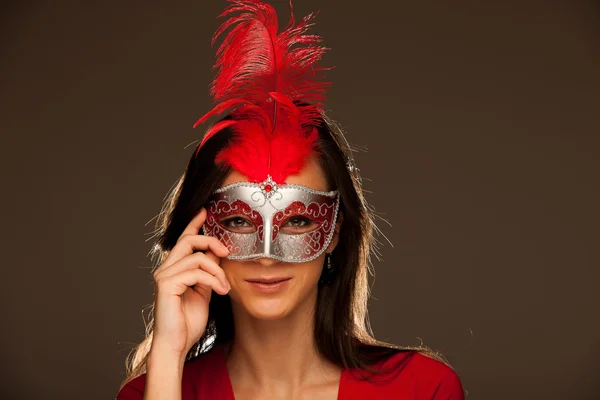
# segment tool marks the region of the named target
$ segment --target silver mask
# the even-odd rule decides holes
[[[207,216],[203,229],[205,235],[215,237],[229,249],[230,253],[227,259],[244,260],[266,257],[285,262],[297,263],[310,261],[321,255],[328,247],[332,239],[339,209],[339,193],[335,191],[319,191],[300,185],[289,184],[277,185],[270,177],[261,183],[240,182],[228,185],[217,190],[206,204]]]

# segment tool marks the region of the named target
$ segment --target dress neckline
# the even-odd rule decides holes
[[[226,382],[224,382],[227,387],[227,400],[235,400],[235,396],[232,383],[230,377],[226,362],[226,343],[221,343],[214,346],[213,350],[215,350],[216,356],[218,360],[218,367],[221,371],[221,375]],[[344,368],[342,368],[336,399],[339,400],[343,399],[342,394],[346,379],[347,370]]]

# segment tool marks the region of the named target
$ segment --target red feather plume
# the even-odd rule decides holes
[[[331,83],[317,79],[321,72],[330,69],[315,67],[327,48],[320,46],[320,36],[306,34],[316,14],[308,14],[296,26],[292,10],[290,21],[283,31],[278,34],[278,20],[274,7],[257,0],[229,0],[230,4],[219,17],[228,16],[233,13],[241,13],[228,18],[214,34],[212,44],[225,30],[230,29],[218,49],[214,69],[218,70],[210,89],[216,106],[195,123],[194,128],[211,117],[229,111],[232,119],[219,122],[208,129],[197,150],[196,155],[205,142],[224,128],[229,127],[235,132],[235,138],[231,144],[217,155],[216,162],[223,162],[238,170],[252,181],[263,181],[270,175],[276,183],[282,183],[286,177],[299,172],[308,156],[314,151],[318,137],[315,127],[321,118],[326,89]]]

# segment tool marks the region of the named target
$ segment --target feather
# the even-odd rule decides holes
[[[288,176],[299,173],[304,164],[304,160],[312,154],[316,154],[316,147],[318,136],[317,128],[312,128],[308,136],[305,132],[295,131],[294,133],[288,132],[284,135],[276,135],[271,138],[265,135],[263,130],[254,123],[245,121],[240,121],[234,126],[234,130],[243,132],[233,144],[227,147],[217,155],[215,162],[219,163],[223,162],[246,175],[249,181],[258,182],[264,181],[269,175],[277,183],[283,183]]]
[[[218,49],[214,69],[218,71],[209,90],[216,105],[195,123],[194,128],[211,117],[229,111],[235,123],[217,123],[209,129],[197,150],[211,137],[220,130],[230,126],[235,132],[234,141],[218,155],[216,161],[227,163],[255,181],[264,180],[270,174],[275,181],[282,182],[288,175],[299,171],[310,153],[314,151],[317,138],[314,127],[320,122],[326,89],[331,83],[319,80],[321,72],[330,68],[320,68],[315,65],[328,49],[320,45],[321,37],[306,33],[316,14],[309,14],[296,25],[293,14],[282,32],[278,33],[278,20],[274,7],[258,0],[229,0],[229,4],[219,17],[228,17],[213,35],[212,44],[229,29]]]

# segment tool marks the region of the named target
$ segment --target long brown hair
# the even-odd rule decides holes
[[[341,210],[345,214],[337,246],[330,259],[336,273],[333,283],[319,286],[315,317],[314,335],[317,348],[323,356],[342,368],[356,368],[377,373],[369,366],[398,352],[419,352],[446,363],[441,355],[424,346],[407,347],[376,340],[373,336],[368,317],[367,303],[370,293],[368,274],[374,275],[371,256],[377,243],[375,237],[375,213],[364,199],[360,177],[353,160],[352,151],[339,125],[325,116],[319,129],[318,158],[331,190],[337,189],[341,196]],[[151,252],[155,269],[162,263],[193,216],[195,216],[228,174],[228,167],[215,165],[214,160],[217,153],[229,143],[233,132],[226,129],[207,141],[196,156],[192,156],[183,175],[167,196],[157,220],[155,234],[157,239]],[[213,345],[229,341],[234,337],[234,326],[230,298],[226,296],[211,296],[207,327],[203,335],[187,354],[186,361],[192,360],[210,349]],[[126,361],[127,374],[122,386],[132,379],[146,372],[146,363],[152,339],[153,317],[146,324],[146,338],[132,350]]]

